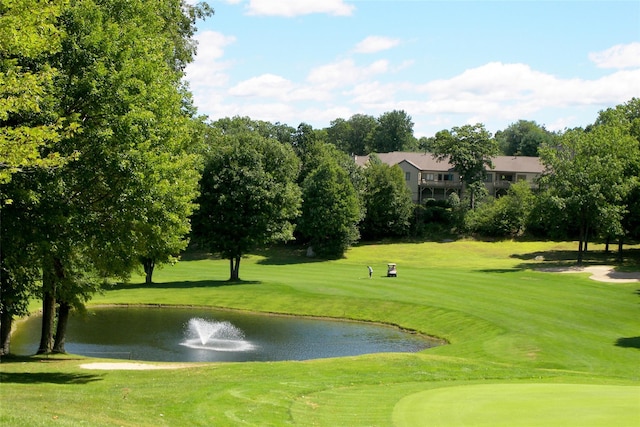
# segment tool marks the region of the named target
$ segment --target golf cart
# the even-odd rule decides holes
[[[394,263],[390,263],[388,264],[387,277],[397,277],[396,264]]]

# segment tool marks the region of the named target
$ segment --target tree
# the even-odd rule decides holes
[[[15,178],[3,185],[3,195],[0,225],[0,355],[9,354],[11,331],[14,317],[29,315],[29,301],[38,296],[40,275],[40,269],[37,246],[39,239],[37,232],[38,217],[35,212],[37,201],[31,197],[30,192],[22,189],[21,179],[25,178],[24,174],[16,173]],[[13,203],[6,203],[6,199],[12,199]]]
[[[621,126],[627,129],[630,135],[637,139],[640,144],[640,98],[633,98],[625,103],[599,112],[598,117],[593,126],[607,125],[614,126]]]
[[[548,131],[542,126],[538,125],[535,121],[520,120],[510,125],[503,131],[496,132],[495,138],[499,145],[502,152],[508,156],[529,156],[538,157],[538,147],[544,144],[551,145],[556,137],[556,135]]]
[[[532,210],[535,197],[531,189],[530,184],[525,181],[520,181],[511,185],[506,195],[499,198],[487,197],[483,201],[475,210],[468,211],[465,220],[467,229],[472,232],[487,236],[508,237],[514,237],[522,234],[525,230],[530,214]]]
[[[404,174],[401,168],[397,165],[390,166],[381,162],[377,156],[373,155],[370,160],[365,170],[365,174],[367,189],[364,195],[364,200],[366,215],[362,224],[362,232],[364,237],[369,238],[406,236],[410,228],[410,224],[414,209],[411,193],[406,184]]]
[[[298,216],[300,203],[300,190],[296,183],[299,170],[299,161],[290,146],[282,144],[275,140],[264,138],[254,132],[241,132],[222,136],[208,154],[200,184],[199,208],[194,215],[194,236],[213,253],[217,253],[230,260],[230,281],[240,280],[239,269],[242,256],[263,245],[273,242],[291,239],[293,228],[291,221]]]
[[[357,193],[346,171],[340,167],[333,158],[325,156],[320,158],[318,166],[307,176],[302,185],[303,198],[302,213],[298,221],[297,228],[303,237],[308,241],[315,252],[319,255],[331,258],[340,258],[349,247],[359,239],[359,231],[357,225],[362,216],[360,201]]]
[[[191,229],[190,218],[194,210],[198,189],[202,161],[201,156],[205,125],[201,120],[178,114],[178,111],[168,110],[158,123],[158,127],[163,129],[163,133],[168,137],[165,141],[165,150],[157,157],[150,156],[148,163],[149,169],[145,175],[151,178],[147,180],[146,203],[147,214],[135,222],[135,231],[140,237],[137,252],[145,273],[145,282],[151,285],[154,268],[158,265],[177,262],[179,253],[188,245],[188,235]],[[179,108],[180,103],[174,103],[175,108]]]
[[[311,125],[305,123],[301,123],[293,134],[291,138],[291,143],[296,153],[304,162],[304,158],[306,154],[307,149],[311,146],[318,140],[318,136],[316,132]]]
[[[582,264],[583,253],[593,231],[603,227],[605,223],[608,232],[619,232],[621,228],[621,221],[626,208],[624,202],[635,181],[625,174],[631,163],[635,163],[640,156],[638,142],[619,126],[597,126],[588,132],[581,129],[568,130],[554,146],[540,147],[541,159],[548,171],[543,177],[541,182],[564,206],[569,216],[576,225],[579,233],[579,242],[577,263]]]
[[[376,152],[411,151],[416,147],[417,143],[413,133],[413,122],[411,117],[404,110],[395,110],[383,114],[377,119],[378,125],[374,137],[374,147]]]
[[[25,195],[17,204],[33,201],[30,212],[38,239],[33,245],[42,274],[43,324],[39,353],[63,351],[66,320],[71,307],[80,306],[107,277],[126,278],[136,264],[144,242],[151,237],[141,226],[155,212],[151,202],[162,192],[156,191],[164,182],[171,182],[170,164],[185,169],[195,166],[192,155],[185,151],[185,141],[191,141],[188,125],[194,110],[181,80],[185,64],[191,60],[195,48],[191,40],[196,18],[208,12],[205,6],[190,7],[174,0],[150,7],[146,0],[129,1],[110,0],[97,4],[91,1],[65,4],[55,22],[60,35],[59,46],[55,53],[40,59],[57,72],[53,78],[54,102],[48,104],[41,114],[53,117],[75,118],[82,123],[81,131],[63,133],[38,149],[46,159],[51,153],[70,160],[57,167],[17,171],[14,177],[24,187],[12,194]],[[3,259],[11,260],[16,258],[4,254]],[[5,263],[17,271],[20,266]],[[159,227],[155,232],[167,232]]]
[[[640,156],[634,159],[632,155],[628,167],[624,172],[632,188],[627,194],[623,203],[627,208],[622,221],[622,231],[623,235],[618,236],[619,256],[622,257],[622,249],[623,239],[625,236],[634,239],[640,238],[640,180],[637,179],[640,175]],[[640,98],[632,98],[631,100],[614,108],[610,108],[600,112],[596,121],[593,126],[613,126],[618,127],[635,139],[640,146]],[[613,235],[606,235],[607,240],[617,236]]]
[[[74,117],[63,117],[56,112],[57,90],[55,82],[60,73],[51,62],[51,58],[60,52],[64,31],[56,24],[65,3],[61,1],[40,2],[33,0],[18,0],[10,1],[2,0],[0,4],[0,184],[8,182],[14,173],[38,167],[52,167],[59,166],[66,160],[56,152],[46,149],[66,134],[78,131],[78,124]]]
[[[437,133],[431,143],[430,149],[436,158],[440,161],[448,160],[453,166],[455,171],[459,173],[466,189],[470,194],[470,208],[475,208],[475,201],[486,189],[483,183],[486,173],[486,168],[493,168],[492,160],[499,152],[496,140],[491,138],[491,133],[486,130],[483,124],[478,123],[474,125],[467,125],[460,127],[453,127],[450,131],[444,130]]]
[[[352,115],[348,120],[341,119],[337,119],[331,122],[330,126],[327,130],[328,137],[328,141],[344,152],[351,155],[363,155],[368,153],[373,147],[373,140],[378,124],[375,118],[372,116],[360,114]]]

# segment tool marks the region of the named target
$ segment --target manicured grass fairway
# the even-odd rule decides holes
[[[451,344],[415,354],[382,354],[300,362],[198,364],[185,369],[142,371],[101,371],[81,369],[79,365],[97,360],[71,356],[42,358],[5,359],[0,366],[0,425],[24,426],[47,425],[118,425],[129,426],[182,425],[319,426],[538,425],[589,426],[607,425],[640,426],[640,283],[613,284],[593,281],[585,274],[560,274],[535,271],[535,267],[563,265],[576,247],[575,243],[509,242],[491,243],[463,241],[448,243],[383,244],[352,248],[345,259],[320,263],[285,251],[274,251],[242,260],[240,284],[229,284],[227,260],[186,260],[157,272],[154,286],[139,285],[140,278],[94,298],[91,304],[161,304],[222,307],[256,311],[336,317],[389,323],[446,339]],[[386,262],[398,262],[398,278],[384,278]],[[627,261],[626,269],[640,270],[637,259]],[[374,279],[368,279],[367,264],[374,267]],[[540,254],[548,261],[533,261]]]
[[[578,426],[633,426],[638,424],[640,414],[639,387],[627,386],[559,384],[537,384],[489,384],[448,387],[417,393],[404,398],[395,406],[393,421],[396,426],[415,426],[419,425],[442,426],[481,426],[492,427],[520,425],[553,427]]]

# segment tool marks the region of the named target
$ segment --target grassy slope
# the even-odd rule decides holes
[[[286,425],[391,425],[395,405],[404,398],[426,390],[455,385],[534,382],[585,384],[638,385],[640,356],[638,348],[616,345],[617,341],[638,342],[638,284],[608,284],[589,280],[586,275],[541,273],[530,269],[537,264],[558,264],[554,261],[536,262],[533,257],[543,253],[546,259],[564,259],[575,244],[459,241],[451,243],[394,244],[367,245],[352,249],[344,260],[315,262],[281,251],[243,259],[241,284],[228,285],[228,263],[223,260],[191,260],[157,271],[155,286],[125,285],[94,298],[92,303],[175,304],[214,306],[261,311],[350,318],[390,323],[447,339],[451,344],[416,354],[383,354],[341,359],[300,362],[217,364],[174,371],[121,372],[88,371],[79,369],[76,359],[4,364],[0,425],[45,425],[54,416],[60,425],[75,425],[88,418],[91,425]],[[398,278],[384,278],[386,262],[398,262]],[[54,393],[54,402],[43,405],[43,397]],[[374,266],[374,278],[369,280],[366,265]]]

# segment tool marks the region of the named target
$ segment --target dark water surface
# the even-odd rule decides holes
[[[389,352],[416,352],[439,344],[421,336],[400,331],[395,328],[363,323],[265,315],[208,309],[178,308],[136,308],[92,308],[87,315],[73,315],[69,321],[65,348],[68,353],[97,357],[159,361],[191,362],[212,361],[263,361],[296,360],[349,356],[372,353]],[[21,323],[12,338],[11,346],[12,354],[29,355],[37,351],[40,336],[41,316],[34,316]],[[217,328],[222,321],[224,330],[232,329],[233,333],[215,333],[209,337],[201,337],[194,332],[194,323],[193,319],[199,319],[197,323]]]

